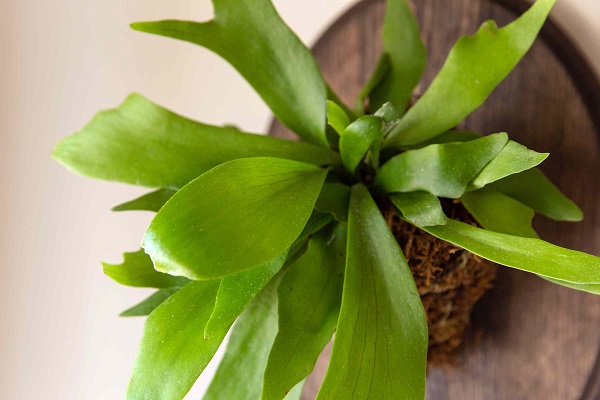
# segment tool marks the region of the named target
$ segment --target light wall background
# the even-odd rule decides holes
[[[234,123],[247,131],[264,132],[270,118],[268,108],[231,67],[208,51],[188,44],[132,31],[127,26],[132,21],[171,18],[206,20],[213,15],[210,0],[106,0],[93,2],[78,0],[0,0],[0,399],[123,399],[143,325],[143,319],[119,319],[118,313],[148,296],[151,291],[121,287],[104,276],[98,260],[119,263],[122,252],[137,250],[151,213],[110,213],[110,207],[146,192],[138,188],[86,179],[70,174],[50,158],[51,149],[60,138],[81,128],[97,110],[116,106],[133,90],[181,114],[213,124]],[[600,0],[559,0],[553,15],[582,48],[600,75]],[[278,10],[304,41],[311,45],[331,22],[356,0],[275,0]],[[214,369],[212,365],[188,396],[199,399]]]

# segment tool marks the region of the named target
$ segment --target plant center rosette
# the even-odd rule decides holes
[[[125,254],[123,264],[103,264],[106,275],[125,285],[158,289],[152,296],[122,314],[148,316],[127,395],[131,399],[183,399],[231,330],[228,346],[204,399],[299,399],[302,387],[324,347],[334,338],[332,357],[317,399],[424,399],[428,348],[431,362],[446,362],[461,340],[473,305],[491,284],[495,267],[490,262],[525,271],[574,289],[600,294],[600,258],[541,241],[531,224],[535,212],[560,221],[580,221],[583,213],[536,168],[547,157],[513,141],[503,132],[485,136],[453,129],[486,99],[531,47],[555,0],[538,0],[519,18],[501,29],[488,20],[475,35],[459,38],[435,80],[411,108],[407,106],[426,65],[425,51],[414,16],[405,0],[388,0],[383,30],[384,53],[352,109],[342,103],[328,86],[310,52],[282,20],[269,0],[213,0],[215,18],[205,23],[169,20],[132,24],[133,29],[191,42],[212,50],[233,65],[270,107],[277,118],[301,139],[297,142],[243,132],[235,128],[207,125],[184,118],[134,93],[117,108],[99,113],[85,128],[58,144],[53,156],[70,170],[87,176],[154,188],[153,192],[115,207],[114,211],[145,210],[156,212],[138,251]]]

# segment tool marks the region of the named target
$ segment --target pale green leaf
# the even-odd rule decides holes
[[[117,282],[123,285],[138,287],[164,288],[181,287],[190,281],[186,277],[174,276],[156,271],[150,257],[141,249],[135,252],[123,253],[124,260],[122,264],[114,264],[102,263],[103,269],[105,274]]]
[[[339,134],[337,135],[342,135],[347,127],[350,123],[350,119],[346,113],[339,105],[329,99],[327,102],[327,114],[328,124]]]
[[[383,28],[383,52],[388,55],[390,67],[379,83],[371,92],[369,96],[369,104],[372,109],[377,109],[387,102],[391,102],[398,111],[403,114],[412,96],[413,91],[421,79],[426,63],[426,49],[420,37],[418,24],[406,0],[387,0],[386,11]]]
[[[530,169],[538,165],[548,157],[549,153],[538,153],[528,149],[524,146],[516,142],[510,140],[502,150],[478,175],[470,184],[473,188],[479,188],[508,176]]]
[[[500,192],[517,200],[549,218],[560,221],[581,221],[583,218],[583,212],[573,201],[569,199],[537,168],[533,168],[507,177],[491,184],[486,187]]]
[[[302,392],[306,381],[301,381],[303,382],[298,383],[287,395],[284,400],[301,400],[302,396]]]
[[[177,287],[173,288],[162,289],[156,292],[149,297],[138,304],[122,312],[119,316],[125,317],[144,316],[148,315],[161,304],[172,295],[177,292],[181,288]]]
[[[224,399],[247,400],[259,400],[261,394],[263,377],[269,355],[270,350],[278,330],[277,299],[277,288],[281,275],[278,275],[264,288],[246,309],[233,327],[229,342],[224,356],[206,393],[202,400],[220,400]]]
[[[501,151],[508,141],[507,133],[499,133],[462,143],[450,143],[431,145],[421,149],[409,150],[394,157],[382,166],[375,179],[375,185],[381,191],[386,193],[420,191],[427,191],[439,197],[460,198],[467,188],[467,184]]]
[[[339,145],[340,152],[343,164],[349,172],[354,173],[358,165],[372,146],[381,141],[383,136],[383,123],[380,118],[372,116],[363,116],[350,124],[346,129],[340,138]]]
[[[498,29],[493,21],[486,22],[475,35],[462,37],[454,46],[441,70],[425,93],[406,114],[400,123],[395,128],[384,143],[384,147],[398,147],[417,144],[451,129],[457,125],[482,104],[494,89],[513,69],[530,48],[556,0],[537,0],[533,6],[519,18],[502,29]]]
[[[119,205],[112,208],[112,211],[151,211],[158,212],[162,207],[176,192],[176,190],[170,189],[159,189],[159,190],[149,193],[133,200]]]
[[[165,36],[198,44],[218,54],[231,64],[259,94],[279,119],[301,137],[311,142],[327,145],[325,133],[327,92],[325,83],[318,66],[311,53],[282,20],[270,0],[213,0],[215,18],[209,22],[201,23],[175,20],[137,23],[130,25],[136,30]]]
[[[436,237],[454,244],[486,259],[500,264],[547,277],[574,283],[593,284],[600,284],[600,258],[584,253],[559,247],[536,238],[524,238],[485,230],[454,220],[449,220],[445,226],[435,226],[422,228]]]
[[[101,112],[79,132],[66,138],[56,146],[53,155],[58,161],[74,172],[91,177],[150,187],[169,188],[179,188],[219,164],[238,158],[267,156],[301,161],[321,165],[337,164],[340,158],[334,151],[318,146],[259,135],[243,133],[234,128],[210,126],[186,119],[163,108],[134,93],[119,108]]]
[[[423,400],[425,395],[427,344],[428,334],[424,310],[408,265],[396,240],[389,230],[377,206],[364,186],[358,185],[352,188],[349,213],[347,259],[341,309],[329,367],[317,399],[340,399]]]
[[[334,229],[323,230],[311,238],[306,253],[295,262],[283,278],[278,290],[279,308],[279,330],[272,348],[265,373],[262,400],[281,400],[289,390],[309,375],[324,347],[329,343],[336,326],[341,300],[346,250],[346,223],[341,223]]]
[[[206,340],[202,334],[205,325],[213,309],[219,281],[195,281],[188,284],[166,300],[153,311],[145,322],[144,331],[127,393],[127,399],[132,400],[142,399],[163,400],[182,399],[192,386],[214,355],[226,334],[227,330]]]
[[[399,193],[390,195],[389,198],[396,208],[401,212],[403,217],[410,222],[418,227],[425,226],[443,225],[447,222],[447,218],[441,206],[439,199],[434,195],[428,192],[419,191],[415,192]]]
[[[321,212],[331,214],[339,221],[343,221],[347,220],[348,207],[350,188],[342,183],[332,182],[325,182],[315,205],[315,209]]]
[[[483,228],[492,231],[511,235],[524,237],[537,238],[538,236],[532,226],[532,221],[535,214],[534,210],[520,202],[499,192],[483,189],[464,194],[461,200],[467,210]]]
[[[185,276],[191,279],[212,279],[225,277],[256,267],[273,259],[289,248],[298,237],[307,223],[328,171],[312,165],[294,161],[272,158],[248,158],[230,161],[214,168],[178,191],[153,219],[144,238],[143,246],[154,262],[157,269],[175,275]]]

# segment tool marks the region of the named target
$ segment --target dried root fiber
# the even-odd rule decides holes
[[[466,329],[469,325],[472,309],[491,286],[496,275],[496,265],[454,245],[436,238],[424,231],[400,219],[393,206],[384,203],[381,207],[387,222],[404,252],[414,278],[426,312],[429,332],[428,366],[452,366],[458,346],[462,343]],[[477,225],[473,218],[468,214],[461,204],[448,201],[443,206],[448,216],[470,224]]]

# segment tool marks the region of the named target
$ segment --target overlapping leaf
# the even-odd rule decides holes
[[[235,274],[259,266],[273,259],[289,248],[301,233],[309,218],[327,174],[326,170],[307,164],[294,161],[272,158],[247,158],[224,163],[198,178],[177,192],[159,212],[150,225],[143,242],[144,249],[152,258],[157,269],[171,274],[185,276],[191,279],[215,279]]]
[[[345,221],[347,217],[350,189],[349,187],[341,183],[333,182],[325,182],[315,205],[315,209],[321,212],[331,214],[339,221]]]
[[[563,281],[549,278],[545,277],[541,277],[544,279],[555,284],[567,287],[573,289],[593,294],[600,295],[600,284],[581,284]]]
[[[483,136],[474,132],[462,130],[452,130],[443,133],[428,140],[411,146],[403,146],[403,148],[408,149],[413,149],[420,148],[428,146],[432,144],[440,144],[458,142],[466,142],[478,139]]]
[[[329,215],[314,211],[299,237],[290,248],[274,259],[260,266],[222,279],[219,288],[214,309],[204,331],[206,337],[214,334],[231,325],[253,299],[278,272],[287,265],[292,265],[303,253],[307,239],[311,235],[330,223],[333,218]]]
[[[535,238],[539,237],[532,226],[532,221],[535,214],[534,210],[518,201],[499,192],[484,189],[466,193],[461,199],[464,206],[483,228],[496,232],[517,236]]]
[[[379,148],[379,144],[383,137],[383,122],[380,118],[372,116],[364,116],[349,124],[340,138],[339,144],[340,152],[343,164],[349,172],[354,173],[357,167],[368,151],[375,146],[377,152]]]
[[[161,35],[194,43],[211,50],[227,60],[254,88],[281,121],[304,139],[316,143],[327,145],[325,133],[327,90],[320,71],[311,53],[281,19],[269,0],[213,0],[215,18],[209,22],[201,23],[175,20],[137,23],[132,24],[132,28],[141,31]]]
[[[279,308],[279,329],[272,348],[265,373],[264,386],[262,396],[262,400],[281,400],[287,392],[310,373],[323,349],[331,339],[336,325],[341,301],[346,250],[346,223],[341,223],[333,230],[324,230],[311,238],[307,251],[294,264],[283,278],[278,290]]]
[[[560,221],[581,221],[583,217],[581,209],[571,200],[564,195],[539,169],[534,168],[529,170],[516,174],[507,177],[488,185],[488,188],[498,191],[517,200],[549,218]]]
[[[383,147],[398,147],[415,144],[425,141],[454,127],[482,104],[493,90],[513,69],[530,48],[556,0],[537,0],[529,10],[516,20],[500,30],[493,21],[486,22],[475,35],[462,37],[454,46],[441,70],[425,93],[408,112],[388,137]]]
[[[550,278],[580,284],[600,284],[600,258],[584,253],[559,247],[539,239],[519,237],[490,231],[479,228],[454,220],[449,220],[447,224],[443,226],[424,227],[423,229],[436,237],[454,244],[493,262]]]
[[[142,316],[146,316],[148,315],[161,304],[180,289],[179,287],[172,288],[162,289],[156,292],[149,297],[138,304],[122,312],[119,316],[127,317]]]
[[[404,218],[413,224],[420,227],[425,226],[443,225],[447,222],[447,218],[441,206],[439,199],[434,195],[428,192],[417,191],[419,192],[398,193],[390,195],[389,198],[397,209],[401,212]]]
[[[153,311],[145,322],[144,331],[126,397],[131,400],[142,399],[165,400],[182,399],[192,386],[213,356],[228,331],[224,329],[220,334],[205,339],[202,332],[214,306],[215,298],[219,286],[219,281],[195,281],[188,284],[170,297]]]
[[[528,149],[524,146],[516,142],[510,140],[502,150],[494,159],[490,161],[469,185],[475,188],[481,188],[491,183],[499,180],[503,178],[532,168],[538,165],[548,157],[549,153],[538,153]]]
[[[402,116],[411,98],[413,90],[419,82],[426,65],[426,51],[420,36],[418,24],[406,0],[387,0],[387,6],[383,28],[383,41],[384,53],[389,60],[389,66],[383,74],[380,67],[376,71],[375,77],[381,74],[382,78],[378,79],[378,83],[369,94],[369,105],[371,109],[377,109],[387,102],[391,102]]]
[[[339,162],[339,156],[331,150],[318,146],[259,135],[247,134],[232,128],[210,126],[189,120],[160,107],[139,95],[131,95],[119,108],[101,112],[85,127],[79,132],[66,138],[56,146],[53,155],[58,161],[75,172],[92,177],[150,187],[169,188],[179,188],[219,164],[238,158],[268,156],[288,159],[323,165]]]
[[[112,208],[112,211],[151,211],[158,212],[162,207],[176,192],[176,190],[170,189],[159,189],[159,190],[149,193],[133,200],[119,205]]]
[[[425,395],[426,356],[427,352],[427,327],[424,310],[411,273],[399,247],[365,186],[357,185],[352,188],[348,226],[348,244],[342,303],[330,364],[317,399],[383,399],[416,399],[423,400]]]
[[[277,273],[282,267],[287,257],[288,252],[287,250],[274,259],[262,265],[249,270],[222,279],[219,288],[216,299],[215,307],[207,324],[204,331],[205,337],[217,334],[225,328],[229,327],[253,299]]]
[[[391,63],[390,58],[388,54],[384,53],[379,59],[372,74],[361,90],[355,104],[355,109],[358,115],[363,115],[365,112],[365,101],[373,91],[382,81],[388,73],[390,69]]]
[[[156,271],[150,257],[141,249],[136,252],[124,253],[124,260],[122,264],[114,264],[102,263],[103,269],[105,274],[117,282],[123,285],[138,287],[165,288],[181,287],[190,281],[186,277],[174,276]]]
[[[234,399],[239,400],[256,400],[260,398],[262,387],[263,376],[269,355],[270,350],[278,330],[277,301],[277,292],[280,276],[278,276],[266,287],[259,294],[239,318],[234,327],[224,356],[214,377],[203,399],[208,400]]]
[[[450,143],[431,145],[421,149],[407,151],[394,157],[382,166],[375,179],[375,185],[381,191],[386,193],[420,191],[426,191],[440,197],[459,198],[467,190],[467,185],[493,158],[497,156],[507,143],[509,137],[504,133],[498,133],[467,142],[461,143]]]
[[[332,101],[328,100],[327,103],[327,116],[328,124],[336,131],[338,135],[342,135],[347,127],[350,123],[350,120],[347,114],[342,107],[341,107],[336,103]]]

